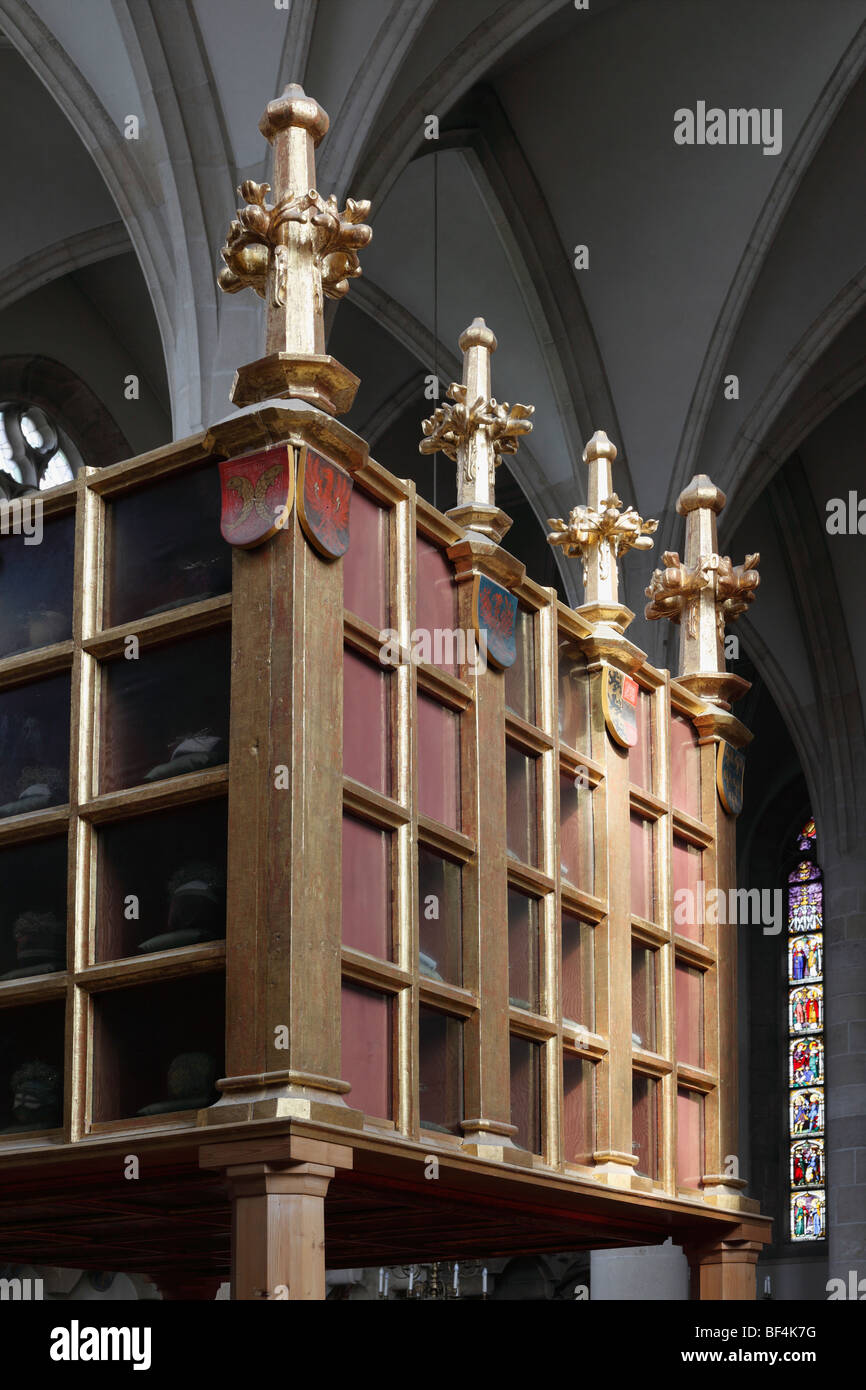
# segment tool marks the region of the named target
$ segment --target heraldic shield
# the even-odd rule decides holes
[[[518,601],[514,595],[484,575],[478,575],[475,580],[474,609],[476,632],[480,635],[483,630],[486,634],[488,659],[496,666],[503,669],[512,666],[517,656],[516,637],[516,621]]]
[[[737,815],[742,811],[745,756],[743,751],[734,747],[725,740],[721,740],[718,747],[716,773],[717,791],[723,808],[731,815]]]
[[[260,545],[286,526],[294,500],[295,483],[293,450],[289,445],[282,444],[275,447],[219,463],[222,491],[221,535],[232,545],[241,548],[250,548]]]
[[[629,748],[634,747],[638,740],[637,716],[638,686],[636,681],[618,669],[606,666],[602,686],[602,702],[606,726],[614,740],[621,746]]]
[[[350,508],[353,485],[350,475],[340,467],[307,444],[302,448],[299,461],[298,492],[298,513],[305,535],[313,547],[325,558],[331,560],[339,558],[348,551],[350,540]]]

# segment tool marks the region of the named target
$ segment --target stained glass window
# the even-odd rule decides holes
[[[794,1242],[821,1240],[826,1234],[825,1162],[824,1145],[825,1107],[823,968],[823,879],[817,863],[817,833],[814,819],[808,820],[796,837],[796,863],[788,875],[787,1006],[789,1100],[788,1111],[790,1210],[790,1236]]]

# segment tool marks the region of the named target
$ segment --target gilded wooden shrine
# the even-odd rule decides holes
[[[443,515],[373,460],[364,441],[340,423],[359,381],[324,351],[323,298],[347,292],[370,234],[367,204],[326,199],[316,190],[315,149],[329,122],[316,101],[293,86],[268,106],[260,128],[274,147],[275,191],[248,183],[224,250],[223,290],[254,289],[266,302],[265,356],[237,370],[231,415],[196,435],[44,493],[44,547],[3,538],[0,589],[19,617],[2,628],[0,711],[5,802],[0,808],[0,1259],[149,1273],[169,1297],[208,1297],[230,1270],[235,1298],[323,1298],[325,1261],[331,1268],[674,1241],[687,1249],[699,1298],[754,1298],[754,1262],[769,1233],[737,1170],[736,931],[702,913],[703,893],[736,886],[735,832],[747,731],[729,707],[745,683],[724,671],[723,628],[754,596],[757,556],[736,567],[717,553],[715,521],[724,496],[701,476],[681,495],[685,557],[667,553],[648,590],[647,618],[672,617],[682,634],[679,676],[654,668],[626,632],[634,615],[618,600],[618,561],[630,549],[651,547],[654,528],[614,493],[616,449],[601,430],[587,444],[588,504],[550,522],[550,542],[582,562],[587,602],[572,611],[507,552],[508,519],[495,503],[495,465],[532,427],[530,406],[496,403],[490,383],[495,334],[477,318],[461,338],[465,374],[420,429],[422,453],[442,450],[458,467],[458,507]]]

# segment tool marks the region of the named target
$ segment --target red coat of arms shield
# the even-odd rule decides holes
[[[340,467],[307,444],[302,449],[299,461],[298,490],[298,509],[300,521],[308,540],[321,555],[331,560],[341,557],[348,550],[350,541],[350,508],[353,485],[350,475]]]
[[[250,548],[262,544],[286,526],[293,505],[295,485],[293,452],[290,446],[282,444],[275,447],[219,464],[222,492],[221,534],[232,546]]]
[[[606,666],[602,686],[602,703],[606,726],[611,735],[620,746],[628,748],[634,747],[638,741],[637,708],[639,688],[635,680],[618,669]]]

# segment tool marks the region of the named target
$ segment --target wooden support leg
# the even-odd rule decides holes
[[[709,1245],[690,1248],[686,1251],[692,1271],[692,1297],[701,1300],[725,1300],[754,1301],[756,1297],[756,1264],[762,1248],[762,1242],[745,1239],[728,1238]]]
[[[232,1300],[325,1300],[325,1275],[324,1200],[335,1169],[319,1163],[302,1163],[291,1166],[256,1163],[226,1169],[233,1207]]]

